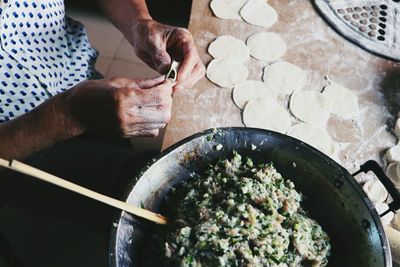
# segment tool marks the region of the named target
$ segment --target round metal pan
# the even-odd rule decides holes
[[[233,150],[244,156],[249,156],[256,161],[272,162],[276,168],[284,177],[293,181],[296,187],[305,197],[303,205],[310,215],[319,223],[331,238],[332,250],[328,266],[364,266],[392,266],[390,251],[386,237],[379,217],[367,196],[349,172],[327,156],[310,146],[298,140],[285,135],[265,130],[248,128],[221,128],[216,131],[209,130],[196,134],[181,141],[165,151],[153,162],[144,168],[137,183],[129,187],[125,200],[130,203],[137,205],[143,205],[150,210],[159,211],[163,198],[167,194],[171,187],[191,177],[191,173],[201,170],[205,166],[216,161],[221,158],[230,158]],[[109,258],[111,266],[125,267],[132,266],[147,266],[140,259],[141,251],[143,247],[152,245],[146,237],[146,232],[150,223],[145,222],[130,215],[125,212],[118,212],[111,233]],[[224,145],[220,151],[215,148],[218,144]],[[252,145],[257,147],[254,151]]]

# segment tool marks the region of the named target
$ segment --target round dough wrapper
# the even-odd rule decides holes
[[[292,95],[290,99],[290,103],[289,107],[293,115],[304,122],[317,124],[326,122],[329,117],[331,109],[331,102],[323,96],[320,92],[316,91],[308,91],[296,90]]]
[[[394,213],[392,212],[390,212],[384,216],[380,218],[383,225],[390,225],[394,217]],[[389,206],[385,203],[377,203],[375,206],[375,208],[377,212],[379,215],[388,210],[389,208]]]
[[[287,134],[304,142],[316,148],[331,157],[335,156],[336,152],[336,147],[332,139],[326,130],[311,124],[305,123],[302,123],[295,125],[290,128]]]
[[[333,83],[324,88],[323,95],[327,97],[332,103],[332,113],[344,119],[350,119],[357,114],[359,110],[358,99],[356,95],[350,90],[338,84]]]
[[[268,98],[266,99],[259,99],[253,100],[247,103],[243,112],[243,121],[246,127],[250,127],[266,129],[282,133],[286,133],[290,126],[291,122],[290,114],[272,98]]]
[[[276,23],[278,19],[278,16],[274,8],[267,4],[267,1],[263,0],[249,0],[243,7],[240,11],[241,18],[247,22],[251,24],[263,27],[269,27]]]
[[[247,79],[248,74],[248,70],[247,66],[243,64],[243,62],[233,58],[224,58],[220,59],[215,59],[210,62],[207,68],[206,74],[209,80],[218,85],[222,87],[228,88],[232,88],[239,85]]]
[[[381,182],[377,179],[373,179],[368,181],[364,184],[363,189],[366,193],[371,201],[374,203],[382,203],[387,199],[388,195],[388,193],[386,189]]]
[[[394,131],[396,135],[400,140],[400,118],[398,118],[395,124],[395,125]]]
[[[397,145],[387,150],[386,155],[387,160],[390,162],[400,162],[400,144],[397,144]]]
[[[276,94],[264,83],[260,81],[248,80],[247,81],[238,86],[234,88],[232,95],[234,102],[239,108],[244,109],[247,103],[252,100],[259,99],[268,99],[266,98],[276,99]]]
[[[272,61],[276,60],[280,58],[284,55],[287,50],[287,47],[285,43],[278,34],[271,32],[260,32],[262,33],[257,33],[253,35],[248,38],[246,43],[249,49],[250,49],[250,53],[254,58],[265,61]]]
[[[212,0],[210,4],[210,6],[212,10],[216,17],[223,19],[233,19],[242,20],[242,18],[240,15],[240,11],[243,6],[246,2],[248,0]]]
[[[299,90],[306,84],[307,79],[306,72],[299,67],[293,64],[288,62],[283,61],[272,64],[268,66],[264,69],[263,81],[267,84],[276,92],[282,94],[290,94],[294,91]]]
[[[220,36],[213,41],[210,45],[208,49],[209,54],[216,58],[235,58],[240,61],[247,62],[250,57],[250,53],[249,49],[244,42],[231,36],[225,35],[224,36]]]
[[[390,246],[392,257],[394,262],[395,262],[398,264],[400,264],[400,231],[398,231],[392,228],[393,227],[384,226],[385,233],[388,239]]]
[[[400,171],[400,164],[399,162],[395,162],[389,164],[386,169],[386,175],[390,178],[394,185],[399,191],[400,189],[400,175],[399,177]]]
[[[393,228],[399,231],[400,231],[400,212],[396,212],[398,213],[395,213],[394,218],[392,221],[392,224]]]

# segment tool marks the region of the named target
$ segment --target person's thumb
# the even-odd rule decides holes
[[[165,48],[157,48],[153,56],[153,63],[156,69],[160,74],[164,74],[167,73],[170,67],[171,63],[171,58],[169,54],[167,52]]]

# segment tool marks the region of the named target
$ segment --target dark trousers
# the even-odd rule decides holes
[[[150,157],[143,155],[136,155],[127,140],[108,139],[86,135],[71,139],[56,145],[28,159],[23,162],[72,182],[109,196],[119,198],[124,191],[127,184],[135,177],[138,170]],[[25,175],[8,170],[0,172],[0,205],[15,207],[38,212],[75,223],[84,224],[102,231],[108,231],[114,214],[115,209],[96,201]]]

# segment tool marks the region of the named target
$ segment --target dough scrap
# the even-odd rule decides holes
[[[387,150],[386,155],[386,159],[390,162],[400,162],[400,144],[397,144],[397,145]]]
[[[395,163],[390,163],[387,167],[385,172],[388,177],[392,182],[397,189],[400,190],[400,175],[399,177],[400,171],[400,163],[398,162],[393,162]]]
[[[244,42],[231,36],[223,35],[215,39],[210,45],[208,49],[209,54],[216,58],[235,58],[243,62],[247,62],[250,57],[250,53],[249,49]]]
[[[275,99],[269,98],[264,99],[258,99],[249,101],[245,107],[243,114],[243,121],[245,126],[250,127],[266,129],[282,133],[286,133],[289,128],[291,124],[291,120],[290,115],[284,108],[277,103]]]
[[[336,83],[333,83],[324,88],[323,94],[332,102],[332,113],[344,119],[350,119],[357,114],[359,110],[358,99],[356,95],[350,90]]]
[[[280,94],[290,94],[294,91],[299,90],[306,84],[307,78],[305,71],[299,67],[293,64],[288,62],[283,61],[281,62],[274,63],[268,66],[264,69],[263,81],[269,85],[274,91]]]
[[[316,126],[311,124],[305,123],[301,123],[296,125],[295,125],[290,128],[287,134],[304,142],[316,148],[331,157],[335,156],[336,152],[336,147],[331,137],[325,129]]]
[[[246,2],[248,0],[212,0],[210,4],[210,6],[215,16],[222,19],[231,19],[242,20],[242,18],[240,15],[240,11],[243,6]]]
[[[382,203],[387,199],[388,195],[388,193],[386,189],[381,182],[377,179],[373,179],[368,181],[364,184],[363,189],[368,196],[369,198],[374,204],[378,203]]]
[[[384,216],[380,218],[382,223],[382,224],[386,226],[391,224],[391,220],[392,221],[394,217],[394,213],[393,212],[389,212]],[[375,208],[376,210],[379,215],[388,210],[389,208],[389,206],[385,203],[377,203],[375,206]]]
[[[299,119],[304,122],[317,124],[324,123],[328,120],[331,110],[331,102],[326,98],[318,91],[306,91],[298,90],[293,93],[291,97],[289,106],[291,111],[293,115]]]
[[[249,0],[243,7],[240,11],[240,14],[243,19],[244,20],[249,23],[255,25],[268,28],[277,22],[278,16],[274,8],[267,4],[267,1],[263,0]]]
[[[238,86],[233,89],[232,95],[234,103],[241,109],[244,109],[247,103],[252,100],[259,99],[268,99],[266,98],[276,99],[276,94],[268,86],[268,85],[260,81],[251,80],[247,80],[247,81]]]
[[[240,61],[234,58],[221,58],[219,59],[215,59],[210,62],[207,68],[206,74],[209,80],[221,87],[230,88],[237,86],[246,80],[248,75],[248,70],[247,66]]]
[[[257,33],[253,35],[248,38],[246,43],[250,50],[250,53],[254,58],[265,61],[274,61],[282,57],[287,51],[287,47],[285,43],[278,34],[271,32],[260,32],[262,33]]]

